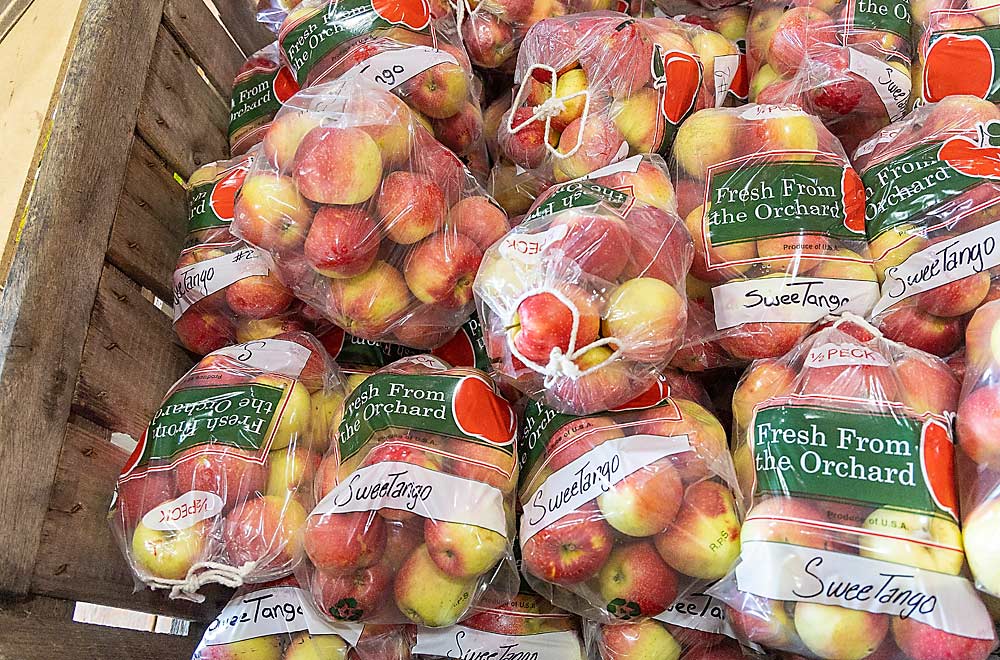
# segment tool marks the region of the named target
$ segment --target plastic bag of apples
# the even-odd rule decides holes
[[[310,325],[307,310],[280,281],[268,256],[230,234],[235,195],[252,164],[252,154],[208,164],[194,172],[187,185],[188,223],[185,247],[179,255],[172,278],[174,329],[184,347],[200,356],[222,347],[275,335],[283,331],[300,330]]]
[[[511,601],[509,597],[491,598],[492,594],[487,593],[469,618],[457,625],[438,629],[418,628],[413,653],[415,659],[432,660],[455,658],[490,658],[552,660],[586,660],[587,656],[580,619],[555,607],[529,590],[523,589]]]
[[[399,96],[418,115],[420,120],[439,141],[468,162],[473,171],[484,176],[488,172],[480,104],[481,90],[459,36],[455,16],[449,3],[443,0],[302,0],[281,25],[278,41],[283,57],[301,86],[305,87],[342,78],[359,77]]]
[[[854,161],[867,191],[866,227],[870,250],[881,285],[881,296],[871,314],[887,337],[943,357],[955,351],[961,344],[964,323],[978,306],[1000,296],[1000,287],[991,280],[1000,272],[1000,252],[994,249],[1000,226],[1000,185],[996,180],[1000,155],[1000,109],[988,101],[968,96],[954,96],[916,109],[911,115],[879,132],[857,150]]]
[[[312,501],[312,477],[329,440],[329,425],[345,393],[341,373],[315,338],[307,333],[288,333],[277,337],[220,349],[205,356],[169,390],[119,477],[108,520],[138,581],[154,589],[168,589],[172,598],[201,600],[198,590],[205,584],[218,583],[231,587],[273,580],[290,574],[302,556],[302,533]]]
[[[409,632],[400,627],[393,628],[326,621],[315,609],[308,595],[292,577],[277,581],[242,587],[208,626],[193,655],[191,660],[224,660],[230,658],[252,658],[256,660],[316,660],[320,658],[331,660],[409,660]]]
[[[394,96],[356,79],[319,85],[302,91],[286,103],[264,138],[260,153],[237,198],[233,227],[236,234],[270,254],[282,281],[300,298],[349,333],[368,340],[393,342],[427,350],[450,338],[473,312],[472,282],[486,248],[508,230],[506,214],[490,200],[457,158],[430,135],[405,104]]]
[[[497,146],[504,157],[547,185],[579,178],[633,154],[668,153],[679,124],[693,111],[722,103],[728,83],[717,84],[715,73],[727,57],[735,66],[740,59],[737,46],[717,33],[666,18],[634,19],[616,12],[591,12],[541,21],[530,29],[518,53],[513,104],[501,120]]]
[[[620,405],[642,393],[656,381],[658,369],[666,366],[677,349],[686,315],[684,280],[692,254],[691,239],[675,214],[647,204],[619,190],[586,180],[558,185],[540,196],[524,221],[488,250],[474,286],[488,351],[494,363],[494,370],[511,386],[565,413],[587,414]],[[659,191],[666,207],[673,207],[672,189],[665,178]]]
[[[995,338],[1000,336],[1000,303],[994,301],[983,306],[973,315],[966,332],[967,367],[956,423],[957,440],[960,450],[959,470],[965,553],[978,588],[995,597],[1000,597],[1000,574],[997,563],[1000,541],[997,522],[1000,517],[1000,423],[1000,345]]]
[[[246,152],[261,140],[282,104],[299,90],[299,86],[288,67],[281,62],[278,46],[275,41],[254,53],[241,67],[233,82],[228,133],[231,155],[237,156]]]
[[[751,75],[750,98],[760,103],[794,103],[819,117],[850,154],[860,142],[891,122],[901,118],[910,107],[911,80],[910,76],[911,38],[910,0],[832,1],[817,3],[790,3],[785,0],[754,2],[747,34],[748,60]]]
[[[429,627],[451,626],[468,615],[486,591],[496,599],[511,598],[517,591],[518,580],[513,559],[514,492],[517,479],[514,412],[485,374],[474,369],[452,368],[433,356],[416,356],[400,360],[368,376],[346,399],[336,435],[315,486],[317,503],[307,520],[303,546],[308,559],[297,571],[301,584],[308,584],[318,608],[331,620],[385,623],[413,622]]]
[[[695,402],[672,396],[663,379],[638,398],[607,412],[584,416],[565,415],[539,402],[530,401],[524,414],[520,458],[523,475],[519,494],[522,510],[519,533],[523,572],[533,589],[560,607],[596,622],[619,624],[660,616],[728,573],[739,552],[739,508],[735,497],[736,477],[724,429],[710,412]]]
[[[946,364],[934,356],[883,338],[871,324],[849,315],[816,332],[785,357],[752,363],[733,396],[736,435],[736,465],[750,506],[741,533],[740,560],[733,572],[707,592],[729,605],[728,620],[741,638],[807,658],[875,658],[893,660],[987,659],[996,642],[990,615],[967,578],[958,514],[951,421],[960,388]]]
[[[792,349],[818,320],[832,313],[866,314],[878,298],[878,287],[865,240],[865,194],[862,183],[836,138],[817,119],[794,106],[750,105],[739,108],[709,109],[696,113],[680,127],[672,155],[679,209],[694,240],[695,254],[688,283],[690,293],[689,330],[673,366],[694,370],[754,359],[780,356]]]

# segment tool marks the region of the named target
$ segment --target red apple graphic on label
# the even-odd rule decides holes
[[[212,210],[216,216],[223,220],[230,221],[234,218],[234,209],[236,193],[242,185],[247,174],[248,168],[241,166],[234,169],[216,183],[211,192],[209,203]]]
[[[989,146],[981,147],[968,138],[955,136],[944,142],[939,149],[938,157],[952,168],[959,172],[968,176],[980,178],[1000,178],[1000,148]],[[984,127],[984,134],[988,125]]]
[[[749,77],[746,56],[741,54],[739,58],[739,63],[736,71],[730,85],[729,91],[735,95],[739,100],[746,101],[749,95]]]
[[[866,198],[863,184],[857,172],[852,168],[848,167],[844,171],[842,179],[842,186],[844,197],[845,213],[844,224],[847,229],[861,235],[865,235],[865,212]]]
[[[275,98],[283,104],[290,98],[299,91],[300,88],[291,70],[286,66],[282,66],[279,70],[273,81],[273,87]]]
[[[450,340],[443,345],[433,350],[432,354],[440,358],[449,364],[454,367],[475,367],[475,354],[471,339],[464,330],[460,330]]]
[[[144,431],[141,437],[126,462],[122,470],[119,480],[129,475],[139,464],[141,459],[145,452],[147,443],[147,435]]]
[[[669,386],[667,382],[663,379],[659,380],[641,394],[627,402],[611,409],[611,411],[616,412],[644,409],[654,406],[670,396]]]
[[[700,61],[689,53],[678,51],[669,51],[663,55],[663,76],[658,78],[656,87],[661,89],[661,112],[668,121],[675,125],[679,124],[693,109],[702,80],[702,69]],[[658,48],[654,54],[655,58],[660,52]]]
[[[343,329],[333,326],[332,328],[321,335],[318,338],[329,354],[331,358],[336,359],[343,348],[345,339],[345,333]]]
[[[948,430],[942,422],[928,418],[924,423],[921,434],[921,463],[926,484],[935,503],[943,510],[949,513],[957,519],[958,507],[954,477],[954,446]]]
[[[431,16],[430,6],[427,0],[372,0],[372,7],[379,16],[390,23],[405,25],[415,30],[422,30],[428,26]]]
[[[504,399],[495,393],[491,386],[478,377],[470,376],[462,379],[456,388],[453,398],[453,416],[460,430],[467,435],[479,438],[495,445],[506,445],[513,442],[516,425],[516,421],[512,408]]]
[[[994,75],[994,55],[988,43],[981,37],[977,35],[946,34],[933,42],[927,53],[924,68],[923,93],[927,102],[937,102],[950,95],[966,94],[986,98],[990,91]]]

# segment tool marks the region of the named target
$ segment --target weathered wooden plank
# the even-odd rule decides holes
[[[275,35],[266,28],[257,22],[251,2],[232,0],[216,0],[215,4],[223,22],[236,41],[248,56],[275,40]]]
[[[32,593],[176,616],[189,619],[211,620],[226,599],[226,591],[220,588],[205,591],[209,598],[202,604],[170,600],[162,593],[145,589],[133,594],[134,584],[129,568],[108,525],[106,518],[116,480],[128,456],[126,452],[112,444],[108,430],[79,417],[73,417],[66,428],[65,443],[59,461],[53,492],[43,526],[42,541],[31,584]]]
[[[108,429],[139,437],[169,387],[193,365],[193,359],[174,340],[170,319],[142,296],[140,287],[112,266],[106,265],[99,284],[73,402],[73,412]]]
[[[177,172],[186,179],[202,164],[228,155],[228,105],[201,76],[184,50],[162,25],[157,34],[144,95],[139,110],[137,129],[142,138]]]
[[[174,660],[190,658],[201,636],[197,628],[186,636],[162,634],[72,622],[72,603],[63,604],[44,598],[36,598],[24,603],[0,603],[0,658],[15,660],[50,660],[56,658],[126,658],[133,660]]]
[[[0,591],[23,594],[30,584],[43,523],[55,473],[87,331],[87,324],[103,265],[115,209],[122,190],[127,158],[150,56],[162,13],[163,0],[89,0],[86,4],[56,111],[47,149],[37,171],[35,188],[25,215],[25,224],[0,296],[0,450],[0,525],[5,539],[0,545]]]
[[[245,60],[240,48],[213,14],[203,0],[167,0],[164,9],[163,20],[179,43],[183,46],[194,61],[199,65],[216,88],[227,99],[231,92],[233,79]]]
[[[108,261],[130,278],[153,292],[168,303],[171,299],[171,276],[184,239],[186,224],[186,194],[184,189],[173,177],[172,171],[141,138],[137,137],[132,145],[127,163],[125,184],[114,222],[107,257]]]

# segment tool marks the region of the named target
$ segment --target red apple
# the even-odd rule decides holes
[[[411,292],[417,299],[426,304],[435,304],[447,309],[459,309],[472,302],[472,286],[483,256],[482,251],[471,238],[452,232],[439,232],[428,237],[418,244],[407,257],[404,269],[404,276]]]
[[[305,527],[304,542],[305,550],[313,564],[321,571],[342,572],[370,566],[380,559],[386,543],[386,533],[383,519],[368,511],[336,514],[311,515]]]
[[[313,269],[326,276],[335,278],[352,277],[368,270],[375,261],[380,245],[379,233],[372,219],[361,208],[324,206],[316,214],[304,244],[304,255]]]
[[[236,567],[251,562],[255,562],[254,571],[260,575],[267,575],[271,572],[284,573],[293,568],[302,555],[302,534],[307,514],[302,505],[293,497],[268,495],[251,499],[239,505],[227,516],[223,533],[223,541],[229,561]]]
[[[600,592],[608,610],[613,616],[625,620],[642,616],[652,616],[665,611],[678,595],[677,577],[673,570],[666,564],[651,543],[642,541],[615,548],[599,574]]]
[[[560,297],[548,291],[529,295],[518,305],[516,317],[511,325],[514,346],[525,358],[543,365],[548,363],[553,349],[558,348],[565,354],[570,351],[570,343],[574,326],[574,310],[577,317],[575,350],[587,345],[596,340],[600,329],[600,314],[595,304],[584,290],[573,285],[565,285],[560,292],[573,305],[573,309]]]
[[[206,452],[205,447],[198,446],[187,449],[180,454],[174,471],[177,492],[182,494],[194,490],[198,490],[213,493],[221,497],[227,509],[242,502],[255,493],[262,492],[265,488],[267,475],[265,467],[253,460],[256,452],[242,450],[230,447],[213,447],[211,452]]]
[[[294,299],[293,295],[281,282],[272,271],[266,275],[246,277],[231,284],[227,287],[225,292],[227,304],[236,315],[249,318],[261,319],[279,315],[287,309]]]
[[[525,570],[543,580],[560,585],[574,585],[596,576],[611,554],[613,539],[611,530],[594,507],[589,506],[568,514],[541,530],[522,544],[522,558]]]
[[[322,126],[313,129],[302,139],[292,164],[292,175],[301,194],[312,201],[325,204],[358,204],[366,201],[377,191],[382,174],[382,161],[380,149],[371,136],[361,129]]]
[[[892,622],[892,629],[897,645],[911,660],[986,660],[996,644],[996,639],[979,639],[964,637],[946,632],[911,618],[893,617]]]
[[[317,570],[312,579],[312,592],[319,608],[334,619],[345,621],[355,621],[366,618],[370,618],[383,607],[390,592],[392,574],[387,566],[381,563],[343,573],[329,573]]]
[[[378,215],[381,226],[387,228],[389,238],[400,244],[412,244],[430,235],[440,228],[446,216],[448,208],[444,192],[430,176],[406,171],[397,171],[388,175],[383,182],[381,193],[378,202]]]

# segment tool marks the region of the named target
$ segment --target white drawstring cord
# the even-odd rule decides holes
[[[196,563],[190,568],[186,577],[182,580],[158,578],[154,577],[143,580],[153,589],[170,589],[170,598],[200,603],[204,601],[204,596],[197,593],[203,585],[218,583],[231,588],[238,588],[244,584],[246,578],[256,567],[257,562],[251,561],[237,567],[226,564],[206,561]]]

